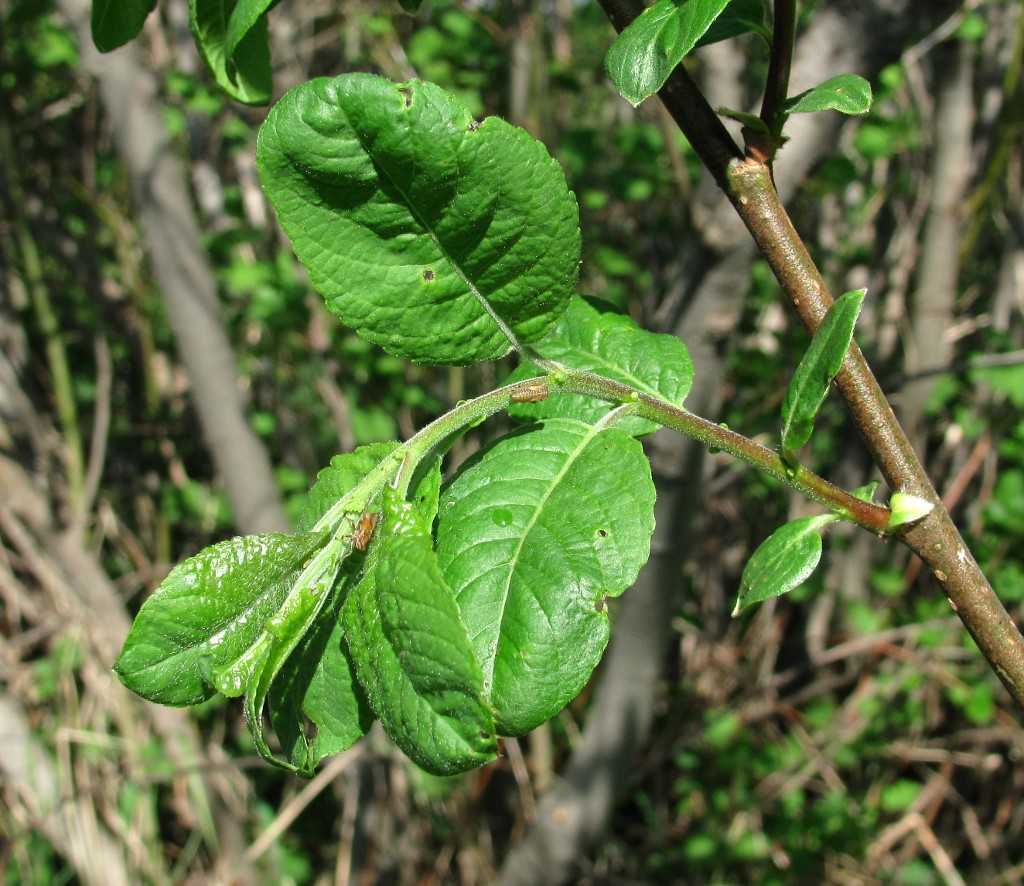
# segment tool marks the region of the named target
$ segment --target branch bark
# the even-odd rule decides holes
[[[847,408],[881,473],[893,490],[914,494],[934,503],[935,508],[928,517],[910,526],[898,536],[926,564],[959,617],[1020,709],[1024,713],[1024,638],[980,569],[947,512],[858,347],[854,343],[836,382]],[[680,65],[658,94],[745,224],[809,333],[813,335],[833,300],[824,281],[779,199],[768,164],[742,154],[686,71]],[[635,0],[601,0],[601,5],[617,30],[623,30],[643,9]]]

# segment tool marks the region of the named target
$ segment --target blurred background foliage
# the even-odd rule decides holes
[[[173,564],[237,530],[189,397],[199,385],[183,368],[133,209],[132,193],[102,106],[60,4],[11,0],[0,4],[0,740],[0,868],[6,883],[492,883],[587,726],[589,689],[550,724],[506,748],[501,762],[456,780],[431,779],[405,762],[375,733],[308,784],[266,767],[254,756],[238,705],[213,701],[191,713],[160,711],[128,695],[108,673],[124,625]],[[738,620],[728,618],[745,558],[772,528],[807,509],[771,483],[716,456],[708,460],[688,556],[674,567],[672,645],[658,688],[657,721],[602,843],[580,859],[574,883],[1024,883],[1024,741],[1019,718],[944,600],[904,549],[840,528],[827,539],[824,567],[805,587]],[[1024,138],[1024,15],[1017,1],[969,2],[933,30],[915,31],[873,79],[877,102],[869,116],[844,122],[791,200],[795,221],[836,290],[869,287],[858,338],[1000,595],[1019,620],[1024,614]],[[600,296],[653,328],[664,329],[703,181],[696,157],[653,100],[634,110],[613,94],[601,66],[613,34],[597,4],[558,0],[430,0],[416,16],[364,0],[288,0],[270,18],[276,89],[354,69],[433,80],[463,99],[476,116],[501,114],[545,141],[579,196],[585,251],[579,291]],[[161,110],[189,179],[252,427],[269,452],[284,509],[293,518],[317,472],[337,452],[410,433],[443,410],[498,383],[510,366],[447,369],[406,365],[356,338],[328,314],[293,258],[259,189],[253,158],[262,109],[241,108],[219,93],[195,56],[181,7],[164,0],[135,47],[161,84]],[[788,376],[806,343],[765,266],[751,260],[740,313],[710,342],[727,364],[716,419],[770,442]],[[827,405],[807,458],[818,471],[854,488],[872,478],[868,461],[836,402]],[[947,113],[967,121],[952,249],[928,245]],[[725,51],[740,101],[755,104],[766,51],[747,37]],[[923,349],[914,324],[939,312],[941,336]],[[500,421],[455,447],[458,460],[500,429]],[[694,76],[712,78],[722,58],[699,53]],[[961,77],[967,103],[956,102],[942,82]],[[831,4],[805,4],[805,28]],[[924,275],[945,260],[945,289]]]

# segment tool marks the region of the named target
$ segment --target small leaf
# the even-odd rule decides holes
[[[468,462],[442,494],[438,532],[438,557],[447,581],[455,593],[477,657],[483,668],[486,696],[494,707],[501,734],[520,735],[550,718],[582,689],[600,658],[610,635],[606,599],[618,595],[631,584],[648,556],[654,524],[654,489],[649,464],[638,441],[617,428],[601,429],[566,419],[553,419],[503,437]]]
[[[734,616],[752,604],[784,594],[796,588],[809,577],[819,562],[822,550],[821,528],[840,519],[833,514],[796,519],[777,530],[756,549],[744,570]]]
[[[814,420],[824,401],[831,381],[840,370],[853,337],[854,328],[866,290],[862,289],[843,294],[828,310],[795,372],[782,407],[782,446],[786,453],[802,447],[811,437]]]
[[[417,765],[434,774],[449,775],[473,768],[494,759],[497,749],[493,717],[483,698],[483,678],[454,597],[439,568],[427,527],[418,519],[413,504],[389,501],[386,495],[382,529],[386,536],[373,550],[364,578],[345,600],[342,616],[346,635],[359,679],[386,732]]]
[[[935,507],[934,503],[907,493],[894,493],[891,497],[889,504],[891,515],[886,529],[891,530],[903,525],[918,521],[928,515]]]
[[[365,338],[402,357],[423,362],[465,364],[500,358],[516,345],[543,338],[564,311],[577,278],[580,247],[577,204],[556,161],[528,134],[494,117],[477,124],[462,103],[432,84],[413,81],[398,85],[369,74],[350,74],[332,80],[320,79],[291,90],[272,110],[258,137],[258,163],[262,182],[296,251],[331,311]]]
[[[235,99],[246,104],[266,104],[272,96],[272,75],[266,14],[279,0],[189,0],[190,23],[196,43],[219,86]]]
[[[862,77],[850,73],[831,78],[815,87],[787,100],[783,109],[787,114],[806,113],[828,110],[835,110],[848,115],[858,115],[867,113],[872,103],[872,92],[870,84]]]
[[[91,12],[91,32],[93,41],[99,51],[105,53],[124,45],[138,36],[148,16],[156,6],[157,0],[93,0]]]
[[[606,56],[605,65],[610,78],[622,96],[635,106],[658,91],[664,84],[673,70],[694,47],[729,3],[729,0],[659,0],[643,12],[619,35]]]
[[[327,540],[323,534],[292,536],[273,534],[232,539],[207,548],[172,571],[158,589],[141,607],[113,669],[123,684],[149,701],[172,706],[194,705],[211,697],[216,691],[211,681],[212,671],[241,660],[264,633],[265,622],[278,612],[306,562]],[[239,685],[235,694],[241,694],[245,686]]]
[[[643,392],[681,406],[693,384],[693,365],[686,347],[677,337],[650,333],[602,302],[574,297],[566,313],[547,337],[535,346],[535,350],[543,357],[573,369],[586,370],[629,385]],[[602,419],[615,404],[580,395],[557,394],[538,403],[517,403],[508,410],[519,421],[561,417],[575,419],[592,424]],[[658,424],[631,416],[615,425],[635,436],[651,433],[658,428]],[[537,376],[537,370],[530,364],[523,363],[506,380],[510,383]]]
[[[727,7],[698,42],[697,48],[752,32],[757,34],[767,41],[771,41],[771,31],[766,25],[764,0],[732,0]]]
[[[760,117],[755,114],[735,110],[725,107],[720,107],[716,109],[716,113],[727,118],[732,119],[740,123],[746,128],[754,132],[769,134],[769,129]]]

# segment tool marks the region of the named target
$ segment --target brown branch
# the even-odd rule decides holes
[[[1023,713],[1024,709],[1024,638],[973,558],[937,494],[858,347],[853,344],[836,384],[875,462],[892,489],[913,494],[935,503],[935,510],[926,518],[908,528],[898,537],[926,563],[959,617]],[[813,334],[833,300],[824,281],[780,201],[767,163],[737,157],[738,149],[682,65],[675,70],[658,95],[734,207],[761,250],[808,331]],[[641,3],[630,0],[599,0],[613,24],[620,31],[642,11]]]

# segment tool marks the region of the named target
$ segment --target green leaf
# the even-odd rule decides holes
[[[564,311],[577,277],[580,246],[577,206],[559,166],[529,134],[493,117],[477,125],[461,102],[432,84],[413,81],[399,85],[369,74],[350,74],[331,80],[319,79],[292,90],[273,108],[259,135],[258,162],[263,184],[296,251],[331,311],[365,338],[402,357],[423,362],[465,364],[499,358],[518,344],[543,338]]]
[[[174,569],[140,610],[113,670],[124,685],[148,700],[175,707],[198,704],[218,692],[212,681],[212,671],[243,659],[264,632],[265,623],[280,610],[304,564],[326,542],[323,534],[293,536],[270,534],[231,539],[208,548]],[[238,684],[236,695],[245,689]]]
[[[238,101],[249,104],[264,104],[270,101],[272,94],[272,76],[266,14],[279,0],[189,0],[190,22],[196,44],[220,87]]]
[[[788,114],[835,110],[848,115],[858,115],[867,113],[872,103],[872,92],[870,84],[862,77],[850,73],[834,77],[796,96],[789,98],[784,106],[784,111]]]
[[[673,336],[650,333],[602,302],[574,297],[567,311],[549,335],[534,347],[540,355],[573,369],[590,371],[626,384],[676,405],[681,405],[692,387],[693,367],[686,345]],[[613,405],[587,396],[555,394],[542,402],[515,404],[508,410],[517,421],[559,417],[572,418],[592,424],[604,417]],[[659,427],[656,423],[631,416],[615,425],[635,436],[651,433]],[[520,381],[538,375],[531,364],[523,364],[512,373],[507,382]]]
[[[519,735],[549,719],[581,690],[599,660],[610,634],[605,598],[619,595],[633,580],[647,558],[654,525],[654,489],[649,466],[639,442],[618,428],[602,429],[566,419],[555,419],[506,435],[469,461],[442,494],[438,532],[438,557],[448,583],[454,590],[478,660],[482,663],[486,690],[502,734]]]
[[[349,647],[361,683],[386,732],[417,765],[434,774],[451,775],[484,764],[497,756],[493,716],[483,697],[483,677],[453,595],[440,570],[427,526],[421,522],[412,503],[390,501],[386,494],[382,525],[383,539],[372,551],[364,578],[345,600],[342,616]]]
[[[802,584],[811,574],[819,562],[822,550],[821,528],[840,519],[833,514],[796,519],[777,530],[756,549],[744,569],[734,616],[752,604],[787,593]]]
[[[284,663],[269,689],[271,723],[291,762],[302,775],[310,775],[322,758],[345,751],[368,730],[374,719],[373,713],[357,680],[339,617],[343,594],[336,594]],[[306,720],[316,729],[313,735],[308,734]]]
[[[91,12],[91,30],[93,42],[100,52],[109,52],[127,43],[138,36],[148,16],[156,6],[157,0],[93,0]]]
[[[803,446],[811,436],[814,420],[827,394],[831,381],[840,370],[852,340],[855,325],[866,291],[862,289],[843,294],[828,310],[795,372],[782,407],[782,446],[786,453]]]
[[[697,48],[752,32],[758,34],[767,41],[771,41],[771,30],[766,26],[765,5],[764,0],[732,0],[726,8],[697,43]]]
[[[399,444],[395,442],[385,442],[358,447],[354,452],[337,455],[332,458],[330,465],[318,473],[317,480],[307,497],[305,505],[298,520],[298,532],[307,532],[345,495],[349,492],[375,467],[398,448]],[[358,507],[361,511],[364,505],[360,503]]]
[[[610,78],[622,96],[635,106],[658,91],[668,78],[672,71],[693,48],[728,4],[730,0],[660,0],[639,15],[618,37],[606,56],[605,65]]]

